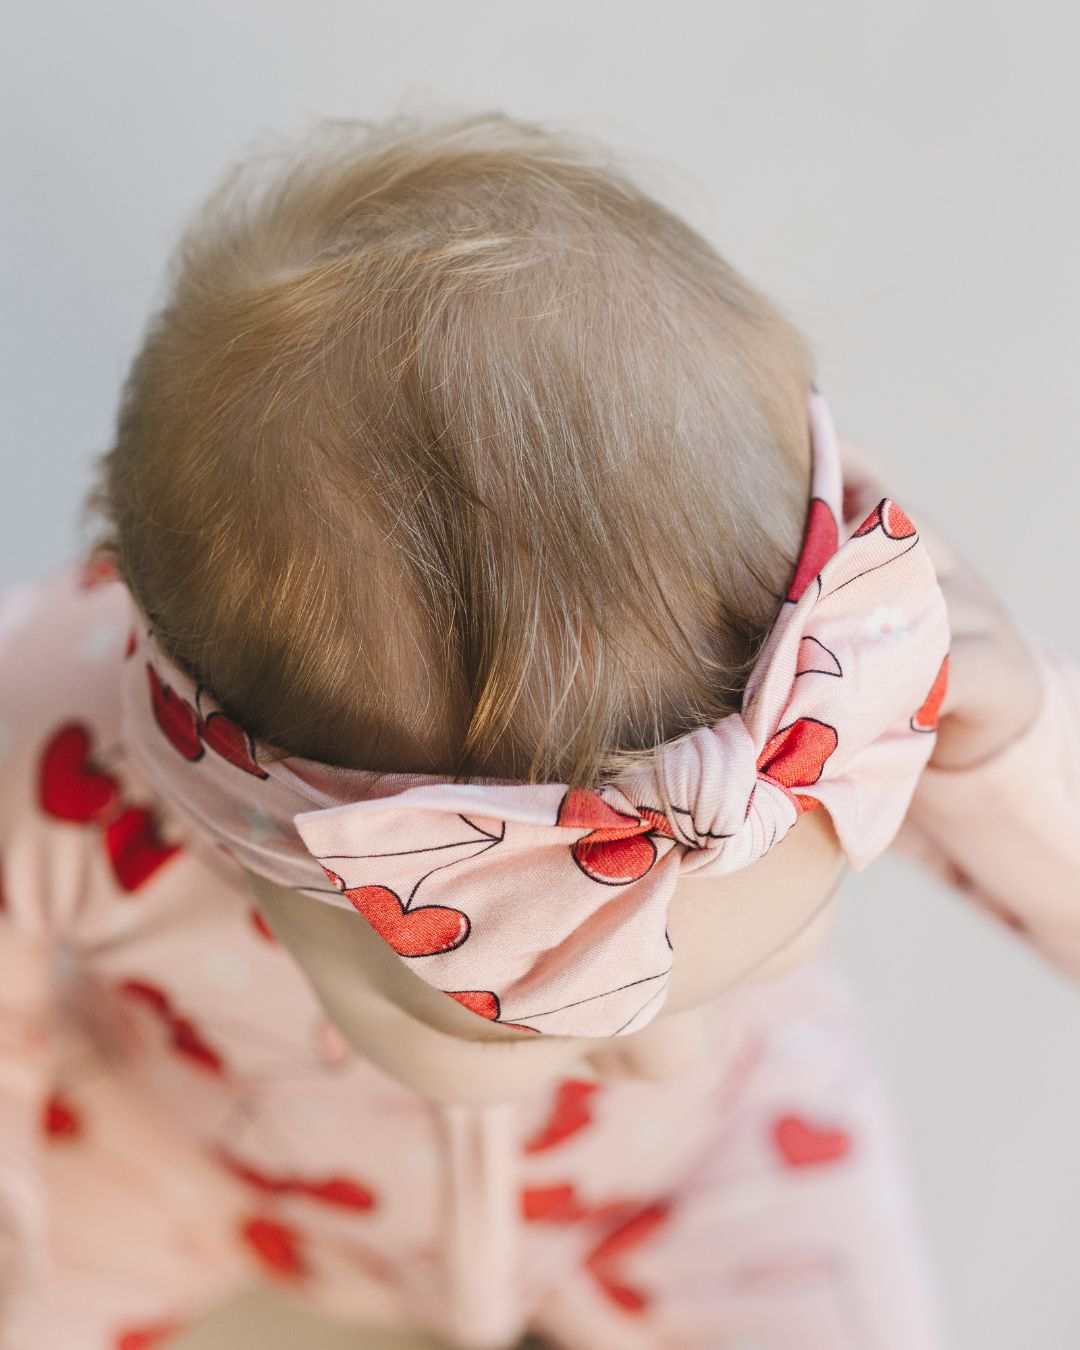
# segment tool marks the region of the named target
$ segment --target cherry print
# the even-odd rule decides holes
[[[854,532],[852,537],[864,536],[880,526],[886,536],[892,539],[901,540],[915,535],[917,531],[913,523],[897,503],[888,498],[882,498]]]
[[[44,1103],[42,1114],[42,1129],[44,1134],[51,1139],[74,1139],[82,1136],[83,1126],[81,1115],[70,1102],[59,1093],[54,1093]]]
[[[463,912],[447,907],[427,904],[407,911],[395,891],[380,885],[374,885],[346,888],[338,875],[324,867],[327,876],[380,936],[401,956],[412,957],[437,954],[455,949],[464,942],[470,932],[470,921]]]
[[[230,763],[248,773],[265,780],[270,776],[254,759],[254,742],[248,733],[222,712],[216,710],[209,713],[206,719],[198,718],[197,730],[204,743]]]
[[[947,690],[949,656],[946,654],[925,701],[911,717],[911,729],[920,732],[930,732],[937,729],[940,709]]]
[[[146,667],[150,684],[152,708],[159,727],[182,756],[193,763],[203,757],[206,746],[239,769],[265,780],[269,774],[255,762],[254,742],[247,732],[220,710],[211,711],[205,718],[171,687],[163,682],[152,664],[147,662]]]
[[[241,1227],[241,1237],[262,1265],[272,1274],[289,1278],[296,1278],[308,1274],[309,1268],[300,1248],[300,1238],[295,1229],[275,1220],[263,1217],[255,1217],[244,1222]]]
[[[593,880],[606,885],[626,885],[643,877],[652,867],[658,854],[648,831],[660,828],[670,836],[672,832],[669,824],[662,816],[663,826],[658,825],[657,813],[649,812],[646,820],[618,811],[605,801],[598,790],[590,788],[576,788],[568,791],[560,804],[556,825],[575,827],[591,826],[591,832],[571,845],[571,855],[583,872]]]
[[[183,850],[180,845],[163,843],[158,836],[155,818],[151,811],[142,807],[130,806],[105,827],[104,842],[116,878],[125,891],[131,892],[137,890],[162,866]]]
[[[490,1020],[497,1020],[500,1012],[500,1007],[498,999],[491,991],[445,991],[452,998],[476,1014]]]
[[[524,1146],[524,1151],[529,1154],[538,1152],[553,1147],[571,1137],[592,1123],[591,1100],[599,1090],[599,1084],[582,1080],[566,1080],[558,1085],[554,1106],[550,1116],[543,1126]]]
[[[646,834],[639,834],[628,839],[609,841],[594,841],[587,837],[578,841],[572,846],[571,853],[583,872],[599,883],[610,885],[624,885],[638,880],[650,870],[657,856],[656,846]]]
[[[476,990],[466,991],[443,991],[474,1013],[488,1020],[497,1021],[502,1025],[518,1030],[538,1032],[537,1028],[522,1024],[502,1022],[500,1020],[501,1007],[497,997],[492,991]]]
[[[791,1114],[778,1119],[773,1125],[773,1139],[785,1163],[792,1167],[810,1166],[839,1160],[849,1152],[852,1146],[851,1138],[844,1129],[825,1127],[815,1124],[798,1115]]]
[[[163,683],[151,663],[147,661],[146,669],[150,685],[152,706],[157,724],[170,742],[184,758],[190,761],[198,761],[205,752],[199,736],[199,720],[197,712],[184,698],[169,686]]]
[[[822,498],[814,497],[810,503],[801,549],[795,572],[786,597],[788,601],[797,602],[811,582],[825,564],[837,551],[839,544],[838,526],[830,506]]]
[[[833,727],[817,719],[803,717],[780,729],[764,746],[757,759],[758,775],[789,789],[816,783],[820,777],[825,763],[838,744],[837,733]]]
[[[38,798],[42,811],[57,819],[79,823],[87,823],[99,818],[110,809],[119,798],[119,785],[113,776],[94,765],[90,754],[91,732],[84,723],[72,721],[61,725],[45,744],[40,761],[38,780]]]

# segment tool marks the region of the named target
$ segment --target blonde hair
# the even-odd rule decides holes
[[[172,657],[277,757],[293,754],[351,767],[586,785],[606,781],[666,740],[737,710],[746,676],[783,600],[806,519],[810,451],[805,399],[815,371],[807,344],[780,310],[731,268],[701,236],[650,197],[593,141],[490,113],[439,121],[325,122],[295,142],[253,154],[231,171],[187,227],[171,260],[168,289],[125,381],[113,445],[101,458],[86,513],[104,519],[92,556],[111,558]]]

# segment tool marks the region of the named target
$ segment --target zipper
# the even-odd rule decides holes
[[[524,1331],[518,1276],[519,1203],[518,1150],[513,1101],[479,1105],[433,1102],[436,1119],[445,1137],[447,1165],[443,1207],[442,1244],[450,1334],[467,1350],[509,1350]]]

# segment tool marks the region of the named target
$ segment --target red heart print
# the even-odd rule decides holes
[[[136,891],[162,866],[182,850],[180,845],[163,843],[158,836],[156,823],[152,812],[145,808],[132,806],[125,809],[106,826],[104,833],[105,844],[115,876],[125,891]]]
[[[402,957],[414,957],[437,954],[455,949],[464,942],[470,932],[470,921],[464,913],[448,907],[428,905],[406,911],[395,891],[380,885],[346,888],[341,877],[324,867],[327,876],[380,936]]]
[[[308,1266],[302,1254],[299,1235],[295,1229],[274,1220],[262,1217],[255,1217],[244,1222],[241,1227],[241,1236],[263,1267],[275,1275],[294,1278],[308,1273]]]
[[[264,780],[270,775],[256,763],[254,756],[253,743],[248,733],[225,714],[216,710],[209,713],[206,719],[198,718],[198,732],[204,742],[220,756],[238,768]]]
[[[58,1093],[54,1093],[45,1101],[42,1116],[42,1130],[51,1139],[72,1139],[80,1137],[84,1131],[80,1114],[68,1100]]]
[[[757,759],[757,770],[760,776],[789,789],[812,784],[819,780],[825,763],[837,747],[838,737],[835,728],[815,718],[802,717],[777,731],[764,746]]]
[[[113,776],[93,765],[89,751],[91,735],[87,725],[77,722],[68,722],[59,727],[48,740],[43,750],[39,767],[38,790],[39,803],[45,813],[58,819],[86,824],[100,817],[112,807],[119,797],[119,787]]]
[[[786,599],[793,602],[798,601],[813,579],[838,549],[839,540],[837,523],[830,506],[823,499],[815,497],[811,500],[798,561]]]
[[[534,1153],[553,1147],[587,1127],[593,1121],[589,1103],[594,1094],[599,1091],[599,1084],[582,1080],[567,1080],[559,1084],[553,1109],[549,1118],[542,1128],[524,1146],[525,1153]]]
[[[792,1167],[810,1166],[839,1160],[850,1151],[852,1144],[850,1135],[844,1129],[824,1127],[811,1123],[799,1115],[791,1114],[776,1120],[773,1129],[774,1140],[786,1164]]]
[[[593,880],[606,885],[626,885],[641,878],[650,870],[657,856],[656,846],[649,837],[649,831],[658,828],[654,812],[644,820],[618,811],[607,802],[595,788],[576,788],[568,790],[560,804],[556,822],[560,826],[590,827],[590,833],[577,840],[571,847],[571,855],[582,871]],[[666,832],[671,833],[665,820]]]
[[[200,740],[198,728],[199,719],[195,709],[170,686],[163,683],[151,663],[147,662],[146,668],[150,685],[152,707],[158,726],[180,754],[190,761],[198,761],[206,752]]]
[[[852,538],[865,535],[880,527],[886,536],[893,539],[900,540],[913,536],[917,531],[913,523],[897,503],[888,498],[883,498],[854,532]]]
[[[944,658],[926,699],[912,717],[911,724],[912,729],[919,732],[930,732],[937,729],[940,709],[947,689],[949,654]]]
[[[500,1004],[497,996],[492,991],[480,990],[464,990],[460,991],[442,991],[477,1015],[513,1029],[539,1033],[536,1028],[522,1024],[502,1022]]]

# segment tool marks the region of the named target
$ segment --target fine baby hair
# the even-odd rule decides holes
[[[803,812],[825,806],[851,866],[866,867],[893,839],[933,744],[949,640],[945,602],[915,524],[886,497],[844,542],[839,446],[826,400],[797,361],[806,350],[771,306],[741,284],[697,236],[581,150],[504,120],[480,118],[441,129],[395,131],[295,160],[253,199],[226,183],[186,236],[172,293],[132,371],[102,490],[132,608],[120,690],[124,739],[147,780],[235,861],[268,881],[361,914],[416,975],[481,1017],[529,1032],[591,1037],[631,1034],[659,1012],[674,970],[666,917],[680,876],[743,869],[780,844]]]
[[[805,523],[810,456],[806,406],[814,370],[806,343],[777,307],[734,271],[702,237],[635,186],[601,145],[493,113],[440,121],[322,122],[301,139],[252,154],[228,174],[181,236],[163,301],[127,377],[114,445],[104,457],[91,505],[105,522],[96,548],[113,559],[167,652],[273,755],[297,755],[350,767],[587,784],[604,781],[667,739],[735,711],[754,659],[780,607]]]

